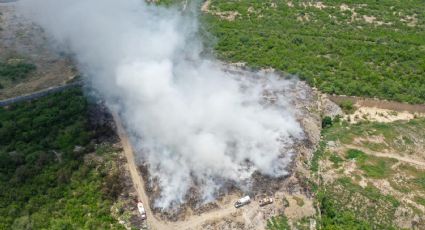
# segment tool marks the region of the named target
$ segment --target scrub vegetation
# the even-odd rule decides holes
[[[88,127],[87,110],[88,104],[80,89],[71,89],[64,92],[55,94],[36,101],[17,104],[7,108],[0,108],[0,229],[119,229],[120,227],[110,215],[110,208],[117,192],[112,185],[118,185],[108,173],[109,167],[103,166],[114,159],[105,157],[104,163],[96,163],[87,159],[91,152],[95,152],[95,148],[91,141],[95,134]]]
[[[22,80],[26,78],[29,74],[36,70],[36,66],[34,64],[22,62],[23,61],[17,60],[19,61],[9,62],[1,62],[0,60],[0,90],[11,84],[13,82],[21,81]]]
[[[425,220],[412,221],[416,215],[423,216],[425,194],[424,177],[425,173],[424,162],[421,158],[421,154],[424,147],[422,142],[424,133],[419,130],[425,130],[425,119],[418,118],[410,121],[399,121],[390,123],[363,122],[356,124],[349,124],[345,121],[333,122],[332,126],[325,128],[322,132],[323,138],[322,143],[315,155],[314,171],[320,182],[316,187],[316,198],[320,208],[321,217],[318,221],[323,229],[388,229],[411,228],[415,226],[423,226]],[[415,163],[410,159],[418,159]]]
[[[24,78],[31,72],[36,69],[35,65],[27,63],[17,62],[19,63],[4,63],[0,62],[0,78],[8,80],[19,80]]]
[[[289,230],[290,228],[290,224],[289,226],[288,221],[286,217],[284,216],[281,216],[277,217],[272,217],[269,221],[268,219],[267,225],[267,229],[272,230]]]
[[[425,41],[425,5],[422,0],[402,1],[390,0],[385,2],[368,0],[361,3],[350,1],[285,1],[267,0],[263,1],[251,0],[241,1],[231,0],[211,0],[204,6],[206,31],[211,32],[214,38],[216,54],[222,59],[233,62],[245,62],[252,67],[272,67],[298,76],[325,93],[373,97],[413,103],[425,103],[425,98]]]

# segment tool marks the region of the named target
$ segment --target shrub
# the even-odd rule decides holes
[[[348,114],[354,113],[355,109],[353,102],[350,100],[344,100],[340,102],[339,105],[344,112]]]
[[[367,157],[365,153],[359,150],[355,149],[351,149],[347,150],[346,158],[349,159],[355,159],[359,161],[361,161],[365,159],[367,158],[365,157]]]
[[[290,230],[290,226],[289,226],[287,217],[282,215],[283,216],[273,217],[267,221],[267,229],[272,230]]]
[[[36,66],[32,64],[19,62],[20,63],[1,63],[0,61],[0,77],[3,77],[9,80],[16,80],[25,78],[28,74],[36,69]]]
[[[327,128],[332,126],[333,122],[332,123],[332,118],[328,116],[327,116],[323,118],[322,121],[322,128]]]

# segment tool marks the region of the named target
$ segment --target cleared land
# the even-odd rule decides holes
[[[425,33],[425,5],[422,0],[402,1],[391,0],[382,2],[369,0],[359,3],[347,1],[287,1],[267,0],[263,1],[207,0],[202,8],[204,12],[205,29],[218,39],[211,39],[217,54],[222,59],[233,62],[246,62],[247,65],[255,67],[271,67],[297,75],[322,91],[331,94],[366,96],[415,103],[425,103],[425,97]]]
[[[73,79],[76,75],[75,70],[72,64],[68,59],[52,49],[46,41],[45,35],[39,27],[26,20],[16,12],[16,2],[4,3],[0,2],[0,99],[10,98],[24,94],[27,94],[54,86],[61,85]]]

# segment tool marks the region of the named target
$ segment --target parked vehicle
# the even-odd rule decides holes
[[[259,202],[259,206],[263,206],[273,203],[273,198],[271,197],[265,197],[267,198],[260,199]]]
[[[147,218],[145,209],[142,202],[140,200],[137,205],[138,210],[141,216],[141,219],[144,220]]]
[[[250,203],[251,200],[249,196],[246,196],[241,198],[234,204],[235,208],[238,208]]]

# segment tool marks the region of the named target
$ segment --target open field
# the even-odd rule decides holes
[[[425,4],[421,0],[403,1],[365,1],[361,4],[349,1],[291,1],[287,0],[245,1],[207,0],[202,8],[204,12],[205,30],[212,33],[216,54],[222,59],[233,62],[246,62],[247,65],[255,67],[271,67],[297,75],[325,93],[373,97],[415,103],[425,103],[425,97],[425,40]]]

